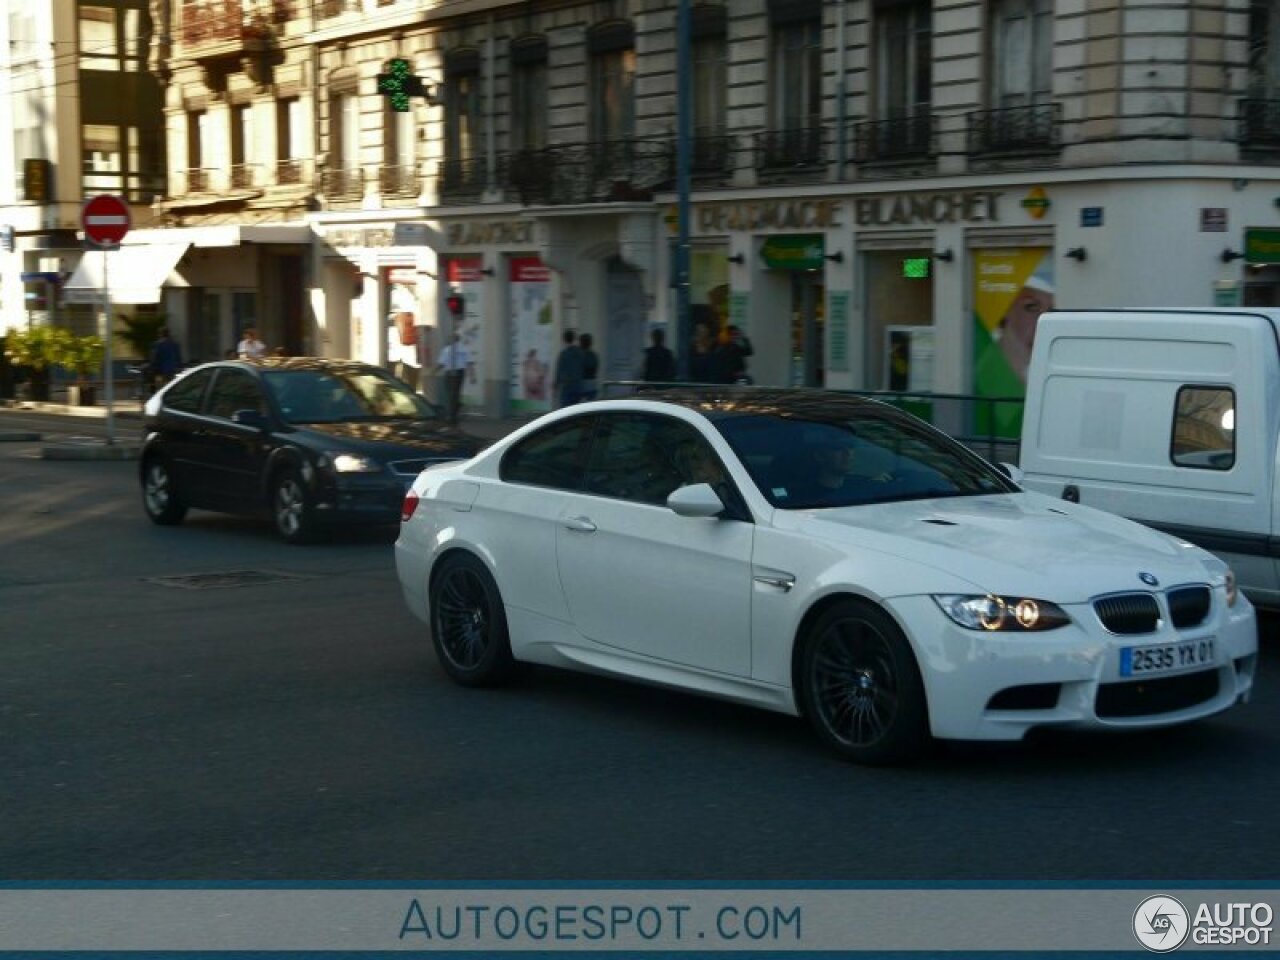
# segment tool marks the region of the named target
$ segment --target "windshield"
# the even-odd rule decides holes
[[[436,416],[434,407],[402,383],[383,372],[373,369],[327,370],[265,370],[262,376],[273,394],[281,415],[286,422],[295,424],[398,419],[428,419]]]
[[[716,419],[715,425],[744,464],[753,481],[773,506],[786,509],[830,508],[938,497],[953,497],[1017,492],[1017,487],[973,452],[923,423],[890,408],[868,410],[866,417],[821,419],[762,414],[736,415]]]

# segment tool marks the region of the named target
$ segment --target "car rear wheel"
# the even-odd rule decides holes
[[[803,638],[798,680],[798,692],[804,712],[821,739],[847,759],[866,764],[884,764],[908,761],[920,755],[929,739],[926,701],[919,670],[907,639],[892,618],[871,603],[847,599],[823,611]]]
[[[142,498],[145,512],[154,523],[161,525],[175,525],[181,523],[187,513],[187,508],[178,495],[169,466],[161,456],[152,456],[146,463],[143,473],[142,486]]]
[[[432,580],[430,590],[431,630],[433,645],[443,668],[454,681],[467,686],[483,686],[498,685],[510,679],[515,673],[516,665],[511,653],[507,623],[499,589],[483,563],[471,555],[459,553],[445,558]]]
[[[313,503],[304,481],[296,469],[288,468],[277,474],[272,484],[271,501],[272,518],[278,533],[287,543],[298,544],[310,542],[315,538],[317,525]]]

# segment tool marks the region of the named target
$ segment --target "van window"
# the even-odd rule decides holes
[[[1235,401],[1233,389],[1222,387],[1196,386],[1183,386],[1178,391],[1174,415],[1171,454],[1172,462],[1176,465],[1201,469],[1230,470],[1235,464]]]

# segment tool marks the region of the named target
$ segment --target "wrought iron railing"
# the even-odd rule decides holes
[[[449,199],[465,199],[479,196],[485,188],[487,179],[486,162],[482,156],[463,159],[445,159],[438,165],[439,186],[442,197]]]
[[[1061,105],[1057,102],[967,113],[967,151],[972,154],[999,152],[1029,152],[1055,149],[1060,145],[1061,127]]]
[[[211,183],[210,170],[201,168],[189,168],[184,172],[185,188],[185,193],[190,194],[204,193],[211,189]]]
[[[182,0],[179,40],[184,47],[197,48],[210,45],[225,46],[229,44],[249,50],[260,50],[270,43],[273,26],[287,22],[295,13],[292,0]]]
[[[818,166],[826,162],[827,131],[821,127],[803,128],[765,131],[754,135],[755,163],[756,168],[762,170]]]
[[[732,172],[734,155],[734,138],[730,135],[713,132],[695,132],[692,142],[692,173],[695,178],[714,178],[727,176]]]
[[[353,168],[334,167],[323,170],[321,187],[324,195],[332,199],[355,199],[363,196],[363,172],[359,167]]]
[[[923,115],[857,123],[852,126],[852,161],[859,163],[914,159],[931,156],[936,152],[934,117],[928,113]]]
[[[245,189],[255,186],[257,178],[256,168],[252,165],[242,164],[233,164],[230,169],[230,186],[235,189]]]
[[[1239,119],[1238,136],[1240,144],[1250,147],[1273,147],[1280,146],[1280,100],[1250,98],[1241,100],[1239,104]]]
[[[518,151],[503,158],[500,173],[502,185],[523,203],[562,204],[649,200],[654,191],[671,182],[674,169],[674,149],[670,138],[652,140],[622,139],[591,143],[552,146],[537,150]]]
[[[417,196],[420,192],[420,178],[415,164],[385,166],[379,170],[379,181],[380,193],[385,197],[396,196],[400,197]]]
[[[297,185],[303,183],[303,162],[297,159],[279,160],[275,167],[275,182],[279,185]]]
[[[313,16],[317,19],[324,19],[337,17],[349,13],[360,13],[363,8],[362,0],[313,0]]]

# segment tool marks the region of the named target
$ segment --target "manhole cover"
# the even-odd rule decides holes
[[[168,587],[196,590],[238,587],[285,581],[295,581],[310,579],[304,575],[275,571],[247,570],[144,578],[145,581]]]

